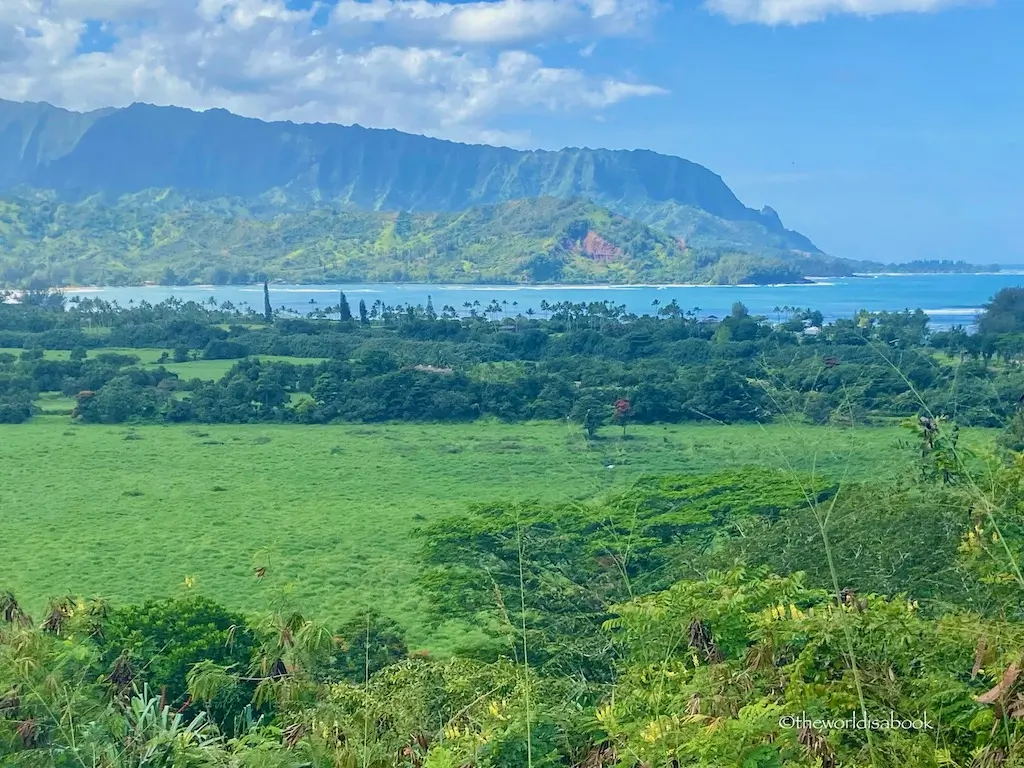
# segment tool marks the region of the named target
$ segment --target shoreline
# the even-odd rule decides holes
[[[1013,276],[1024,275],[1024,269],[1006,269],[1008,270],[992,271],[963,272],[959,271],[933,272],[863,272],[853,273],[850,277],[893,277],[916,276],[933,276],[954,275],[977,276],[1001,276],[1008,275]]]
[[[297,292],[300,288],[310,292],[327,292],[342,287],[384,286],[398,288],[414,288],[429,287],[441,290],[570,290],[637,289],[714,288],[756,288],[807,287],[827,285],[832,281],[856,278],[922,276],[1024,276],[1024,270],[993,272],[894,272],[858,273],[842,276],[807,276],[803,282],[766,283],[522,283],[448,283],[390,282],[386,281],[339,283],[269,283],[269,287],[287,288]],[[122,289],[130,290],[161,289],[173,291],[184,290],[204,290],[262,288],[262,283],[167,285],[145,284],[134,285],[81,285],[52,288],[66,294],[90,293]],[[21,295],[25,289],[11,288],[0,288]]]
[[[291,283],[277,284],[277,289],[295,293],[332,293],[341,288],[357,288],[363,286],[374,286],[422,288],[435,288],[441,291],[455,291],[474,290],[481,291],[556,290],[624,290],[700,288],[761,288],[806,287],[832,284],[824,281],[834,278],[823,278],[800,283],[745,283],[731,284],[709,283],[652,283],[630,284],[467,284],[389,283],[315,283],[311,284]],[[220,289],[247,290],[262,290],[262,283],[248,284],[168,286],[136,285],[104,286],[80,286],[52,289],[67,294],[99,293],[111,290],[134,290],[153,289],[214,291]],[[24,293],[22,289],[8,289],[17,294]],[[275,284],[271,283],[269,289],[274,290]]]
[[[441,291],[512,291],[579,290],[657,290],[699,288],[736,289],[767,288],[792,288],[836,285],[834,281],[856,279],[887,277],[940,276],[1024,276],[1024,269],[1016,270],[965,272],[868,272],[839,276],[806,276],[802,282],[766,283],[736,283],[732,284],[712,283],[450,283],[390,282],[386,281],[339,283],[292,283],[284,282],[270,283],[270,288],[290,292],[327,293],[345,289],[355,292],[376,286],[398,289],[416,289],[429,288]],[[170,292],[188,291],[247,290],[262,290],[263,283],[169,285],[147,283],[128,285],[70,285],[49,289],[71,295],[98,293],[114,290],[162,290]],[[14,299],[25,294],[26,289],[0,287],[0,292],[9,292]]]

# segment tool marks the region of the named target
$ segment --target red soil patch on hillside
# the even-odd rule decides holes
[[[609,262],[619,258],[622,254],[622,249],[609,242],[592,230],[590,230],[582,240],[576,243],[574,249],[586,256],[600,262]]]

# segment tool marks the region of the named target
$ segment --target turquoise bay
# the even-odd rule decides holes
[[[853,315],[860,310],[877,311],[925,310],[936,328],[971,324],[984,305],[1001,288],[1024,284],[1024,273],[1007,273],[887,275],[824,279],[801,285],[748,286],[622,286],[504,285],[500,286],[399,284],[270,285],[273,307],[301,313],[337,304],[339,291],[344,291],[354,311],[360,299],[370,306],[378,300],[390,305],[425,305],[429,296],[438,312],[447,304],[462,312],[466,302],[487,306],[496,300],[509,315],[540,310],[541,302],[611,302],[637,314],[651,313],[674,300],[684,310],[698,309],[702,316],[727,314],[734,302],[742,301],[752,313],[774,317],[778,308],[791,307],[818,309],[829,320]],[[162,286],[87,288],[73,290],[72,295],[101,298],[124,305],[132,301],[156,303],[172,296],[185,301],[208,301],[211,297],[218,303],[229,302],[240,307],[248,306],[263,311],[262,285],[243,286]]]

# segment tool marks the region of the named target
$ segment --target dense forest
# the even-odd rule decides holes
[[[122,422],[324,423],[473,420],[571,420],[594,442],[628,439],[634,423],[808,421],[825,429],[870,431],[872,423],[902,423],[909,471],[897,478],[866,481],[762,467],[645,477],[598,498],[541,504],[482,499],[457,516],[426,519],[414,531],[418,585],[433,622],[460,621],[478,630],[447,655],[410,647],[398,617],[364,610],[338,626],[304,612],[273,563],[254,562],[251,577],[264,591],[265,603],[247,612],[226,608],[187,579],[177,595],[135,603],[59,594],[39,613],[0,587],[0,764],[16,766],[295,766],[342,768],[586,768],[954,766],[985,768],[1024,765],[1021,557],[1024,546],[1024,421],[1018,409],[1024,387],[1024,288],[995,295],[975,329],[931,332],[923,312],[864,314],[827,324],[815,310],[779,308],[774,317],[753,317],[741,303],[724,319],[668,303],[638,317],[606,303],[544,305],[538,314],[503,305],[436,308],[339,303],[301,318],[274,311],[268,285],[264,312],[175,302],[126,306],[38,291],[0,307],[0,408],[6,422],[63,417],[91,431]],[[222,379],[183,380],[166,366],[194,360],[233,361]],[[37,416],[37,396],[60,391],[74,400],[69,414]],[[999,426],[998,440],[968,445],[959,429]],[[143,363],[133,350],[162,350],[165,362]]]

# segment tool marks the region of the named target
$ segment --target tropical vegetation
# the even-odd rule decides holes
[[[87,573],[69,569],[47,601],[0,589],[0,764],[30,766],[361,766],[439,768],[738,766],[957,766],[983,768],[1024,764],[1023,660],[1024,418],[1021,414],[1024,289],[1006,289],[993,297],[975,329],[930,330],[923,312],[864,314],[827,324],[815,311],[780,307],[774,318],[752,317],[740,303],[723,319],[671,304],[639,317],[606,303],[553,305],[529,315],[515,307],[350,307],[345,297],[302,318],[275,311],[269,284],[262,310],[174,302],[126,307],[32,291],[0,306],[0,394],[9,436],[48,425],[64,439],[103,434],[117,439],[81,456],[107,482],[136,482],[106,520],[140,532],[175,531],[179,542],[145,553],[166,560],[229,543],[235,534],[213,510],[234,494],[267,546],[240,567],[261,598],[230,606],[194,572],[165,594],[107,599],[72,586]],[[369,467],[370,441],[386,441],[387,429],[416,427],[440,456],[446,429],[472,429],[484,418],[486,430],[568,427],[580,452],[610,480],[602,487],[473,494],[455,506],[425,502],[416,524],[400,530],[407,590],[423,624],[449,629],[446,647],[412,643],[409,616],[367,601],[343,615],[311,612],[292,583],[305,564],[346,536],[344,530],[305,532],[296,524],[304,495],[273,490],[289,472],[314,495]],[[151,526],[172,483],[201,476],[245,434],[264,460],[251,462],[237,491],[220,486],[206,502],[212,525],[188,529],[181,515]],[[674,441],[681,424],[732,436],[763,430],[767,442],[733,449],[734,457],[689,469],[694,454]],[[282,435],[340,435],[334,473],[295,462],[267,470],[285,449],[251,428]],[[362,500],[330,496],[380,537],[382,496],[407,470],[395,461]],[[766,461],[767,445],[787,429],[807,454],[814,436],[850,450],[845,459]],[[45,541],[85,510],[73,503],[35,507],[38,556],[67,557]],[[22,474],[13,473],[0,499],[3,530],[25,531],[18,503]],[[162,464],[154,444],[188,434],[196,470]],[[133,553],[101,548],[121,535],[80,527],[101,549],[76,556],[121,563]],[[386,566],[335,597],[354,604],[375,579],[383,595],[392,571]],[[17,469],[47,444],[26,440],[4,465]],[[229,365],[218,378],[181,377],[191,364]],[[152,466],[148,475],[112,468],[132,451]],[[65,414],[44,413],[40,404],[59,392],[69,400]],[[267,552],[291,536],[300,540],[287,561]],[[440,474],[433,490],[438,498],[460,492]],[[638,465],[616,480],[614,455]],[[465,455],[458,462],[471,475],[489,471]],[[334,570],[368,567],[356,554]],[[74,490],[51,488],[51,499],[75,499]],[[3,540],[5,553],[20,547],[21,534]],[[520,451],[498,441],[491,453]]]
[[[2,596],[0,615],[0,755],[6,765],[103,766],[897,766],[1009,766],[1021,761],[1019,667],[1024,628],[1020,612],[1021,484],[1024,465],[1018,453],[964,456],[948,426],[913,420],[907,446],[919,452],[919,471],[893,486],[848,484],[811,476],[754,472],[648,478],[597,502],[562,506],[479,505],[454,522],[440,521],[420,532],[422,580],[439,617],[466,616],[483,628],[484,639],[448,657],[410,650],[397,623],[370,610],[337,627],[301,613],[282,590],[258,613],[238,615],[205,598],[188,579],[177,596],[119,607],[98,599],[54,598],[40,616],[30,617],[12,593]],[[777,539],[749,540],[744,529],[785,527],[805,523],[798,567],[773,551]],[[903,561],[928,569],[939,543],[943,569],[962,586],[951,593],[892,565]],[[925,507],[947,509],[950,523],[920,542],[911,531],[932,521]],[[857,547],[861,564],[835,568],[837,546]],[[904,536],[859,538],[871,526],[903,526]],[[251,578],[271,581],[273,572],[258,565]]]
[[[846,273],[843,261],[821,257],[785,260],[713,248],[691,248],[684,242],[580,199],[534,198],[450,213],[362,212],[322,206],[314,210],[260,215],[240,201],[190,202],[166,195],[137,195],[110,205],[95,197],[81,202],[25,198],[0,199],[0,236],[5,247],[0,258],[0,283],[15,286],[54,285],[137,285],[148,281],[171,285],[195,283],[225,284],[267,279],[298,283],[383,281],[387,282],[540,283],[646,283],[669,282],[730,283],[803,282],[803,273]]]
[[[718,423],[766,422],[796,413],[811,423],[866,424],[911,415],[926,407],[954,418],[963,426],[997,427],[1013,418],[1024,380],[1016,361],[1024,348],[1017,288],[1001,292],[973,335],[960,328],[932,333],[923,311],[866,314],[825,324],[817,311],[781,309],[775,318],[754,317],[738,302],[726,318],[709,317],[669,302],[653,315],[637,316],[607,302],[542,304],[540,312],[494,301],[487,307],[393,307],[362,302],[354,312],[344,297],[304,318],[275,313],[267,285],[263,312],[175,301],[120,308],[97,299],[67,301],[59,294],[28,294],[21,304],[0,305],[0,348],[15,348],[0,355],[0,412],[8,423],[31,418],[35,399],[50,392],[74,399],[74,417],[86,422],[119,423],[135,419],[176,423],[467,421],[489,416],[506,421],[569,419],[594,436],[602,426],[703,421]],[[198,359],[235,362],[215,381],[181,377],[172,364]],[[155,365],[142,365],[132,348],[163,349]],[[67,350],[67,359],[55,359],[45,351]]]

